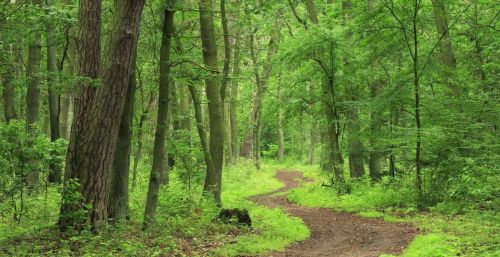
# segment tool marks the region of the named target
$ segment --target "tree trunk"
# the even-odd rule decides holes
[[[254,34],[251,35],[251,45],[252,59],[254,66],[254,75],[256,78],[256,91],[254,96],[252,112],[250,116],[250,121],[249,123],[251,127],[248,129],[244,140],[244,144],[242,148],[242,152],[249,148],[249,143],[253,143],[253,151],[256,167],[260,168],[260,140],[261,142],[260,136],[262,128],[261,120],[262,112],[262,105],[264,94],[267,88],[267,82],[270,76],[272,67],[272,59],[277,50],[280,38],[281,18],[281,14],[277,12],[270,40],[266,58],[263,67],[262,76],[259,71],[260,64],[258,62],[257,53],[255,52],[254,39]],[[248,153],[246,153],[241,155],[247,157],[248,157]]]
[[[205,179],[204,192],[212,194],[217,204],[221,206],[221,200],[220,196],[221,190],[221,182],[223,158],[224,128],[223,108],[221,94],[221,84],[219,80],[216,76],[218,72],[217,49],[215,34],[215,30],[213,22],[213,5],[212,0],[200,0],[200,31],[203,50],[203,58],[206,68],[213,74],[205,79],[206,89],[206,93],[208,101],[208,108],[210,125],[210,142],[209,146],[214,168],[213,172],[208,171]]]
[[[355,178],[364,176],[365,171],[364,168],[364,147],[360,139],[360,126],[358,110],[357,106],[349,106],[347,112],[346,110],[348,133],[348,140],[349,162],[350,177]]]
[[[321,142],[322,140],[321,149],[321,162],[320,166],[323,171],[332,171],[334,166],[332,157],[330,153],[330,138],[328,134],[328,123],[325,129],[324,127],[321,133]]]
[[[379,101],[378,98],[384,86],[384,81],[380,79],[375,78],[374,81],[371,81],[369,86],[370,88],[371,106],[370,104],[370,130],[369,141],[370,147],[368,164],[368,168],[370,175],[371,179],[375,181],[379,180],[381,175],[381,168],[383,160],[383,153],[378,140],[382,135],[383,111],[379,110],[382,109],[376,105]],[[376,4],[375,0],[368,0],[368,11],[372,13],[375,12]],[[375,70],[379,69],[378,64],[372,64],[371,69]],[[370,55],[375,55],[375,50],[372,46]]]
[[[323,86],[323,98],[324,108],[326,115],[327,124],[328,132],[327,131],[329,145],[328,152],[329,157],[332,161],[334,173],[334,177],[336,181],[342,183],[344,182],[343,169],[343,159],[342,154],[340,149],[339,138],[338,118],[337,111],[335,105],[335,101],[332,97],[336,94],[333,91],[333,78],[325,79]]]
[[[338,111],[336,105],[336,101],[335,96],[336,96],[334,80],[334,68],[333,66],[328,70],[324,69],[324,77],[322,85],[322,101],[327,123],[327,131],[326,135],[328,140],[328,144],[326,150],[329,161],[328,159],[325,166],[333,165],[334,178],[337,182],[344,183],[343,168],[343,159],[340,147],[339,139],[340,133]],[[307,10],[312,22],[318,24],[317,14],[315,10],[315,5],[313,0],[307,0]],[[335,62],[333,54],[335,50],[331,44],[330,49],[330,64]],[[326,3],[331,4],[330,0]]]
[[[199,97],[193,84],[188,84],[188,85],[191,96],[193,102],[195,114],[196,126],[199,136],[202,149],[204,156],[205,161],[207,168],[207,174],[212,173],[216,172],[214,170],[214,165],[213,160],[211,156],[210,149],[208,145],[207,134],[205,131],[203,124],[202,110],[200,102]]]
[[[69,197],[75,193],[71,191],[70,183],[74,180],[80,184],[78,189],[82,197],[90,197],[81,193],[84,189],[85,183],[90,183],[87,175],[80,171],[78,166],[85,153],[79,146],[81,141],[85,140],[83,132],[91,109],[95,94],[96,88],[94,85],[96,79],[98,79],[100,74],[100,56],[101,48],[100,44],[101,16],[101,1],[81,0],[79,6],[78,20],[79,24],[78,40],[79,66],[78,76],[86,79],[77,80],[77,94],[75,100],[75,117],[72,125],[66,159],[66,169],[64,181],[66,187],[62,193],[63,196],[61,206],[59,221],[60,228],[64,230],[68,226],[80,226],[80,223],[85,222],[76,218],[74,214],[81,208],[81,204],[76,200]],[[90,202],[86,198],[83,201]]]
[[[379,101],[378,97],[383,86],[383,80],[377,80],[370,83],[371,100],[370,123],[370,132],[369,141],[370,145],[369,160],[369,173],[372,180],[379,180],[381,175],[381,167],[383,160],[383,152],[379,144],[379,140],[378,139],[381,135],[382,122],[383,118],[383,114],[379,107],[374,105]]]
[[[136,137],[137,145],[135,149],[134,158],[133,172],[132,183],[132,190],[134,190],[136,186],[137,180],[138,165],[142,156],[143,136],[143,128],[149,113],[150,109],[153,104],[154,100],[154,96],[152,93],[148,98],[148,102],[146,103],[146,107],[143,107],[143,110],[140,116],[138,125],[137,126],[137,132]],[[144,92],[144,88],[141,82],[139,86],[141,94],[141,98],[143,99]],[[138,77],[139,81],[141,81],[139,75]],[[144,102],[141,104],[144,106]]]
[[[416,174],[415,183],[416,191],[417,189],[419,200],[422,196],[422,188],[421,165],[421,148],[422,138],[420,110],[420,79],[418,68],[419,70],[419,44],[418,37],[417,20],[420,6],[420,2],[418,0],[414,0],[414,6],[412,24],[413,24],[413,28],[412,32],[413,36],[413,76],[414,88],[415,126],[417,132],[416,134],[415,157]]]
[[[16,90],[13,81],[14,79],[15,65],[13,65],[13,55],[9,45],[5,41],[4,43],[2,51],[0,54],[0,77],[3,79],[3,87],[4,112],[6,123],[13,119],[17,119],[17,116],[15,103],[16,95]]]
[[[67,161],[67,167],[66,180],[76,178],[80,183],[80,190],[84,203],[92,205],[87,216],[87,222],[96,230],[100,224],[105,222],[108,216],[107,209],[109,201],[110,182],[120,124],[123,112],[130,77],[133,55],[136,46],[140,20],[145,0],[116,0],[109,39],[109,43],[103,75],[102,86],[98,88],[91,106],[90,112],[84,120],[76,119],[72,128],[81,128],[80,137],[76,137],[72,133]],[[100,34],[93,34],[100,29],[98,27],[86,28],[89,24],[100,26],[100,1],[89,1],[81,0],[80,8],[81,35],[80,46],[86,46],[90,49],[81,49],[80,72],[86,75],[95,75],[87,72],[89,63],[96,63],[96,60],[90,60],[85,57],[99,58],[92,54],[86,56],[88,52],[98,53],[100,48],[95,46],[100,39]],[[73,204],[62,201],[60,225],[64,226],[73,225],[80,225],[83,221],[76,221],[74,216],[69,215]],[[68,195],[63,195],[63,199],[67,199]],[[92,40],[91,44],[86,40]]]
[[[68,88],[60,95],[60,133],[63,138],[69,140],[71,135],[71,127],[73,122],[74,110],[74,100],[73,102],[74,91],[72,88]],[[67,46],[66,53],[67,73],[76,77],[79,70],[77,56],[77,45],[76,41],[78,36],[73,25],[69,24],[66,31],[66,42]],[[72,4],[72,0],[63,0],[64,4],[69,10]],[[63,66],[59,66],[59,72],[62,72]]]
[[[226,101],[224,104],[224,122],[225,136],[224,140],[225,150],[225,163],[231,165],[235,163],[233,157],[231,142],[231,137],[232,137],[231,133],[230,112],[230,101]]]
[[[310,95],[311,107],[310,105],[311,113],[311,118],[310,139],[309,151],[308,155],[307,164],[311,165],[314,164],[315,160],[315,156],[317,141],[317,119],[316,115],[315,115],[317,111],[314,97],[315,99],[315,94],[316,88],[312,82],[310,85]]]
[[[186,85],[181,84],[177,84],[176,87],[178,89],[179,95],[178,93],[179,103],[179,128],[182,130],[187,134],[185,139],[188,143],[190,141],[189,134],[191,130],[190,117],[190,100],[188,88]]]
[[[280,162],[284,161],[285,151],[285,142],[284,135],[283,122],[283,118],[282,103],[283,105],[282,99],[281,86],[282,85],[278,84],[277,94],[278,100],[277,98],[278,104],[277,122],[278,134],[278,159]],[[280,82],[278,83],[281,83],[281,79]]]
[[[158,201],[159,189],[161,183],[160,179],[161,173],[167,169],[167,163],[165,151],[165,140],[168,129],[168,118],[170,91],[170,49],[173,29],[174,11],[167,8],[164,12],[164,16],[162,36],[162,42],[160,52],[160,82],[158,100],[158,108],[157,121],[153,152],[153,163],[150,175],[148,192],[145,210],[144,228],[148,228],[154,221]]]
[[[359,108],[357,103],[358,97],[357,95],[359,90],[358,86],[353,83],[350,78],[354,75],[350,74],[352,69],[349,62],[352,57],[347,52],[347,56],[344,57],[344,69],[347,74],[347,78],[345,82],[346,92],[348,99],[351,103],[347,106],[346,111],[347,127],[348,131],[347,136],[348,141],[349,165],[350,176],[353,178],[363,177],[364,173],[364,147],[361,141],[360,136]],[[351,17],[352,4],[350,0],[342,0],[342,11],[344,15],[344,26],[348,27]],[[349,29],[346,29],[346,39],[350,44],[352,40],[352,34]]]
[[[113,165],[111,179],[110,198],[108,206],[108,218],[115,222],[121,221],[128,218],[129,173],[130,169],[130,157],[131,147],[132,127],[134,112],[134,102],[136,87],[136,78],[135,74],[136,60],[136,51],[133,58],[129,83],[126,96],[124,109],[119,128],[117,145]]]
[[[449,32],[448,19],[446,9],[443,0],[432,0],[432,4],[433,8],[435,25],[438,36],[440,53],[439,57],[440,61],[445,68],[445,76],[447,86],[451,89],[455,97],[459,97],[461,94],[461,90],[459,85],[448,80],[448,79],[456,69],[456,61],[451,41]]]
[[[232,156],[233,157],[231,145],[231,133],[229,113],[229,101],[226,101],[226,94],[230,91],[226,88],[230,83],[229,75],[230,71],[231,48],[230,41],[230,37],[228,27],[228,22],[226,13],[225,0],[220,0],[221,23],[223,31],[224,53],[224,57],[222,77],[221,86],[221,100],[223,104],[224,126],[225,133],[224,142],[224,148],[226,164],[233,164]]]
[[[26,122],[27,128],[30,133],[37,133],[34,126],[39,122],[40,116],[40,74],[41,52],[41,33],[35,30],[32,40],[29,45],[27,71],[27,83],[26,106]],[[37,161],[30,162],[31,170],[26,178],[26,182],[29,187],[35,187],[39,179],[39,165]],[[32,4],[37,8],[42,8],[43,2],[42,0],[32,0]]]
[[[50,129],[50,137],[52,142],[53,142],[60,138],[59,110],[60,104],[59,99],[59,95],[57,92],[57,84],[59,84],[56,54],[57,49],[54,32],[54,27],[49,20],[47,27],[47,34],[46,38],[47,48],[47,76],[48,98],[49,107]],[[60,183],[61,179],[61,168],[58,164],[51,161],[48,181],[54,183]],[[53,0],[46,0],[47,5],[50,7],[54,5]],[[54,153],[52,153],[53,157]]]
[[[238,24],[236,30],[234,44],[234,58],[233,75],[233,79],[231,80],[230,97],[230,111],[229,115],[231,130],[231,151],[233,155],[233,161],[236,162],[238,158],[239,148],[239,131],[237,121],[238,92],[240,69],[240,52],[241,38],[240,40],[241,29]],[[237,2],[239,7],[239,0],[238,2]]]

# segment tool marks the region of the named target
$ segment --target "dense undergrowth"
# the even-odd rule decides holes
[[[317,183],[305,185],[292,191],[289,195],[289,200],[310,207],[316,207],[331,208],[338,211],[346,211],[356,213],[361,216],[372,218],[381,218],[390,222],[406,222],[414,224],[421,229],[421,234],[416,237],[402,256],[407,257],[437,257],[460,256],[500,256],[500,220],[498,202],[471,202],[466,199],[459,201],[444,201],[432,206],[424,208],[417,208],[420,204],[413,189],[413,183],[412,179],[397,178],[397,183],[391,179],[386,177],[380,183],[372,184],[368,178],[354,181],[348,181],[351,193],[347,194],[338,194],[338,188],[325,186],[328,182],[328,175],[321,172],[319,168],[312,166],[303,166],[298,168],[305,173],[305,175],[316,179]]]
[[[169,187],[163,187],[160,195],[156,226],[147,231],[141,231],[141,225],[147,187],[148,167],[142,167],[136,187],[130,194],[130,221],[115,227],[110,227],[97,235],[87,231],[80,234],[58,232],[54,225],[57,220],[60,198],[60,194],[57,187],[48,187],[45,193],[27,197],[24,217],[18,222],[11,221],[5,216],[0,224],[0,256],[186,256],[228,256],[256,254],[271,250],[280,250],[292,242],[305,239],[309,236],[309,231],[300,219],[288,216],[278,209],[271,210],[257,205],[245,198],[255,195],[270,192],[279,188],[283,185],[273,177],[278,166],[271,163],[265,164],[260,172],[253,169],[251,164],[241,164],[224,170],[224,181],[222,197],[225,208],[247,208],[254,223],[252,228],[222,224],[217,220],[218,208],[210,201],[203,200],[199,197],[201,193],[201,183],[194,182],[188,186],[180,176],[181,172],[175,170],[171,172]]]
[[[292,190],[289,196],[290,200],[306,206],[329,208],[339,211],[346,211],[370,218],[381,218],[390,222],[409,222],[419,227],[421,231],[402,256],[407,257],[492,256],[499,256],[500,230],[497,203],[480,203],[444,201],[435,205],[420,208],[410,179],[397,178],[397,183],[387,177],[375,184],[366,179],[348,181],[350,194],[338,194],[339,188],[327,186],[330,177],[315,166],[300,165],[293,161],[278,164],[271,161],[265,161],[262,170],[256,171],[251,163],[244,163],[224,169],[222,200],[225,208],[248,208],[252,219],[253,227],[226,225],[216,219],[219,210],[211,201],[200,199],[202,174],[194,174],[188,185],[181,171],[173,170],[170,177],[170,185],[161,190],[156,226],[147,231],[142,231],[141,227],[147,184],[148,166],[141,167],[136,188],[130,194],[130,220],[115,227],[109,227],[98,235],[85,231],[80,234],[58,232],[54,226],[57,219],[60,198],[59,189],[55,186],[50,186],[42,193],[27,197],[22,219],[15,221],[3,213],[0,225],[0,255],[5,256],[225,256],[252,255],[275,250],[281,250],[293,242],[306,239],[309,235],[308,229],[300,219],[286,215],[282,210],[262,207],[248,200],[250,196],[271,192],[283,186],[274,176],[278,169],[298,170],[317,181]]]

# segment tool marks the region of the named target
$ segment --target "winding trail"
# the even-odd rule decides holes
[[[337,212],[324,208],[310,208],[298,205],[288,201],[286,194],[278,194],[294,188],[305,182],[313,182],[313,180],[304,177],[299,171],[278,171],[276,177],[286,185],[279,190],[266,194],[253,197],[252,200],[259,204],[272,208],[280,207],[290,215],[301,218],[311,231],[311,235],[308,239],[294,244],[281,252],[269,253],[263,256],[276,257],[370,257],[376,257],[382,254],[389,254],[398,255],[405,249],[418,232],[418,228],[405,223],[389,223],[379,219],[363,218],[347,212]]]

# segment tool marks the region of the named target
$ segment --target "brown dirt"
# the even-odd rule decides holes
[[[268,253],[262,256],[277,257],[326,257],[330,256],[341,257],[375,257],[384,254],[399,255],[418,232],[418,228],[405,223],[389,223],[379,219],[372,219],[360,217],[350,213],[338,212],[323,208],[310,208],[301,206],[288,201],[287,196],[283,194],[276,195],[276,193],[285,192],[305,182],[313,182],[313,180],[304,177],[301,172],[291,171],[278,171],[276,178],[280,180],[286,185],[282,188],[268,194],[252,197],[253,201],[271,208],[283,208],[288,214],[301,218],[312,232],[310,238],[292,245],[281,252]]]

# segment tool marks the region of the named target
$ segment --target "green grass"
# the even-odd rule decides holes
[[[236,243],[228,245],[216,251],[214,254],[218,256],[252,255],[274,250],[281,250],[291,243],[309,238],[309,231],[305,224],[299,218],[291,217],[286,214],[280,209],[269,209],[255,204],[246,198],[252,196],[267,193],[281,188],[283,184],[274,178],[277,170],[283,166],[275,164],[271,162],[264,162],[260,171],[250,170],[246,167],[247,173],[238,173],[238,170],[246,170],[239,167],[234,167],[226,171],[224,178],[228,179],[223,191],[222,198],[225,206],[229,208],[245,208],[249,210],[253,222],[254,228],[258,231],[256,234],[244,235],[238,238]],[[243,185],[240,184],[244,181]]]
[[[351,194],[340,195],[332,188],[318,185],[323,181],[329,180],[316,166],[305,167],[301,168],[307,176],[316,178],[319,182],[312,185],[306,185],[293,190],[289,195],[289,200],[308,207],[320,207],[356,213],[361,216],[372,218],[382,218],[389,222],[406,222],[414,224],[422,229],[422,234],[418,235],[401,256],[406,257],[431,257],[466,256],[500,256],[500,216],[493,211],[466,210],[464,214],[448,214],[436,208],[431,208],[428,212],[422,213],[417,211],[415,204],[416,200],[410,186],[391,185],[389,181],[384,180],[380,183],[372,185],[366,180],[351,182],[352,188]]]
[[[274,178],[276,171],[283,166],[266,161],[258,172],[248,162],[224,169],[222,200],[225,208],[248,208],[254,227],[249,228],[223,224],[217,220],[218,208],[210,201],[202,200],[201,195],[203,173],[193,174],[192,183],[190,187],[183,183],[179,172],[174,170],[170,177],[170,186],[161,188],[157,217],[157,225],[148,231],[142,231],[141,228],[149,174],[149,167],[145,165],[141,166],[136,189],[130,193],[130,221],[115,228],[108,227],[98,235],[86,232],[79,235],[69,234],[60,234],[54,226],[58,216],[60,196],[56,187],[50,187],[46,194],[26,198],[27,211],[19,224],[12,222],[0,222],[0,256],[122,256],[157,256],[161,254],[180,256],[230,256],[256,254],[274,250],[280,250],[294,242],[306,239],[309,235],[308,229],[300,219],[288,216],[278,208],[273,210],[257,205],[247,199],[252,196],[271,192],[280,188],[284,185]]]

